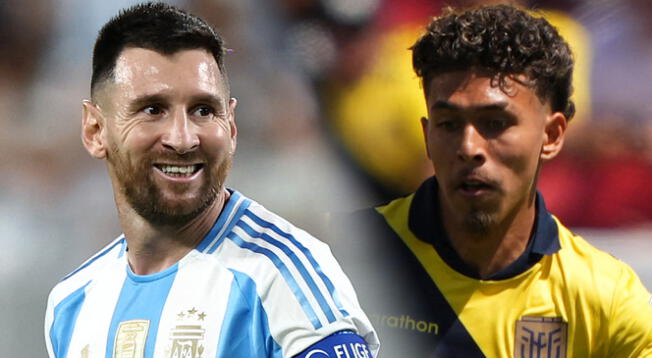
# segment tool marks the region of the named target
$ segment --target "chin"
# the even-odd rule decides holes
[[[205,211],[213,204],[217,197],[217,189],[211,187],[200,191],[197,195],[187,196],[183,198],[175,197],[169,197],[151,185],[148,195],[135,196],[127,196],[131,205],[139,215],[154,225],[169,226],[178,226],[183,225],[191,221],[200,215]]]
[[[145,211],[139,214],[152,224],[170,226],[178,226],[186,224],[194,219],[206,211],[213,201],[196,202],[196,201],[191,204],[184,205],[180,203],[173,204],[160,203],[157,205],[152,206],[151,210]]]
[[[481,210],[474,210],[464,216],[463,222],[465,226],[469,232],[478,233],[485,233],[489,232],[491,228],[495,226],[497,222],[497,214],[493,212]]]

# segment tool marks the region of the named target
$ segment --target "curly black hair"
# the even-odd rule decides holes
[[[553,26],[541,17],[534,17],[524,11],[509,5],[497,5],[481,7],[460,12],[448,8],[442,16],[433,18],[426,31],[411,48],[413,52],[413,66],[416,73],[422,79],[425,91],[433,76],[450,71],[477,69],[488,70],[500,76],[502,84],[506,76],[525,75],[539,98],[545,103],[549,103],[554,112],[563,112],[569,121],[575,113],[574,104],[571,100],[572,88],[573,57],[569,46]]]

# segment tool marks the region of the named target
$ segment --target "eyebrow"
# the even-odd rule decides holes
[[[202,95],[192,96],[191,98],[191,102],[196,103],[208,103],[218,108],[216,109],[221,109],[225,108],[225,104],[222,98],[215,96],[211,94],[200,94]]]
[[[129,105],[129,108],[136,110],[141,108],[147,105],[154,104],[160,104],[169,102],[169,96],[161,94],[147,94],[135,98]],[[223,109],[225,106],[221,98],[218,97],[211,94],[201,94],[199,95],[192,96],[190,102],[193,103],[205,103],[210,104],[214,106],[218,109]]]
[[[483,105],[479,105],[467,107],[462,107],[447,101],[440,100],[436,102],[431,106],[431,110],[453,110],[458,111],[467,110],[482,111],[501,110],[505,110],[508,106],[508,102],[499,102]]]
[[[129,108],[133,110],[137,110],[146,105],[157,103],[162,103],[167,102],[166,96],[159,94],[154,94],[152,95],[144,95],[137,97],[129,103]]]

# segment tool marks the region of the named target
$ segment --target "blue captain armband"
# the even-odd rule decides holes
[[[314,344],[294,358],[373,358],[367,344],[363,338],[356,334],[350,331],[340,331],[329,336]]]

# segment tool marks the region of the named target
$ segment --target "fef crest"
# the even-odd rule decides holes
[[[514,356],[518,358],[566,358],[567,350],[567,323],[563,321],[561,317],[530,317],[526,316],[516,322]]]

